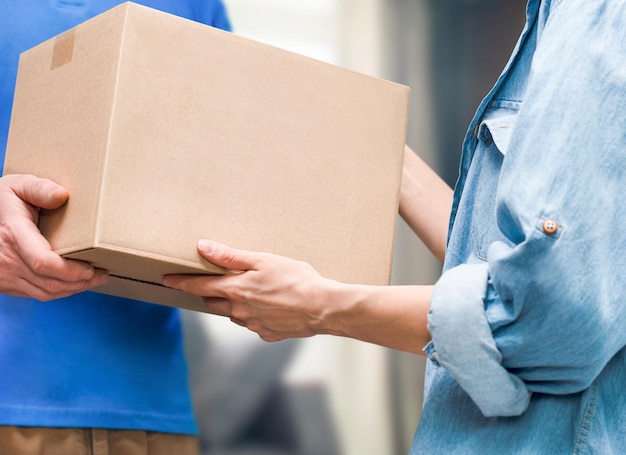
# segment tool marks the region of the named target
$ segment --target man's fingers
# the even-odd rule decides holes
[[[100,285],[105,284],[108,279],[108,273],[103,270],[97,270],[91,279],[87,280],[73,282],[53,281],[49,280],[38,283],[37,291],[29,296],[41,301],[48,301],[70,296],[79,292],[86,291]]]
[[[12,187],[13,190],[18,197],[33,206],[48,209],[54,209],[63,205],[67,200],[69,196],[68,190],[56,183],[48,179],[39,178],[31,175],[21,175],[15,177]]]
[[[65,281],[81,281],[91,279],[94,275],[94,267],[85,262],[64,259],[56,253],[52,251],[48,242],[33,226],[26,226],[21,232],[21,236],[15,238],[16,246],[16,252],[24,263],[37,275]]]
[[[88,280],[68,282],[35,276],[31,273],[26,276],[9,278],[10,279],[0,279],[0,286],[5,294],[23,297],[29,297],[41,301],[48,301],[72,295],[106,283],[109,274],[103,270],[96,270],[92,278]]]

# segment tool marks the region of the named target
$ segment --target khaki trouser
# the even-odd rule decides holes
[[[199,455],[198,439],[192,436],[140,431],[93,429],[39,428],[0,426],[0,454],[5,455]]]

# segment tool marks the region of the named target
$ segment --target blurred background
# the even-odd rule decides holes
[[[351,340],[321,336],[303,340],[267,344],[227,320],[205,315],[184,313],[191,380],[202,434],[203,452],[208,454],[377,455],[406,455],[420,417],[424,362],[423,358]],[[455,183],[462,139],[473,112],[506,63],[524,23],[526,0],[225,0],[235,33],[350,69],[410,86],[412,90],[407,143],[451,184]],[[441,268],[399,218],[392,280],[394,284],[433,284]]]

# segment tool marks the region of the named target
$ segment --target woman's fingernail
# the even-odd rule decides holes
[[[207,254],[210,254],[213,250],[213,242],[210,241],[205,239],[201,239],[198,243],[198,248],[203,252]]]

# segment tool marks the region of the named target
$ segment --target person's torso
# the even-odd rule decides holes
[[[195,433],[196,428],[191,409],[178,309],[86,292],[63,299],[44,303],[29,299],[0,295],[0,364],[3,372],[0,376],[0,425],[126,428],[178,433]],[[23,51],[121,3],[117,0],[0,0],[0,165],[3,161],[19,55]],[[231,27],[220,0],[193,1],[172,0],[139,0],[141,4],[204,23],[226,29]]]
[[[623,384],[625,379],[626,349],[622,349],[612,360],[589,388],[580,393],[564,395],[533,394],[529,407],[521,416],[486,418],[449,373],[429,361],[427,368],[425,390],[425,402],[420,422],[411,451],[411,455],[460,453],[467,454],[552,454],[613,453],[606,435],[621,434],[622,430],[616,427],[622,419],[611,419],[612,413],[626,410],[626,398],[616,392]],[[560,2],[529,0],[527,12],[527,24],[510,61],[495,85],[480,105],[469,127],[463,147],[459,179],[455,188],[454,204],[444,270],[466,263],[475,264],[487,261],[487,247],[497,241],[513,245],[502,233],[497,224],[496,201],[499,177],[506,157],[510,137],[516,126],[516,115],[522,105],[533,58],[544,27],[552,11]],[[520,185],[532,185],[532,182],[519,182]]]

